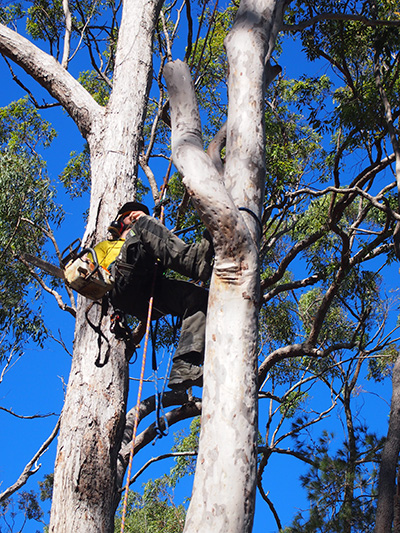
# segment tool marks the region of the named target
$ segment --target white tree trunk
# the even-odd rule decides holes
[[[257,435],[257,358],[256,354],[259,287],[258,247],[260,234],[259,223],[263,200],[265,171],[264,102],[265,64],[272,50],[271,44],[282,14],[284,3],[277,0],[242,1],[233,29],[226,41],[229,64],[229,106],[227,126],[226,164],[222,179],[215,165],[202,149],[200,120],[188,68],[178,62],[168,64],[165,69],[172,111],[172,142],[174,162],[184,177],[184,181],[213,237],[216,256],[208,309],[201,437],[192,497],[185,526],[185,533],[205,532],[242,533],[252,531],[256,481]]]

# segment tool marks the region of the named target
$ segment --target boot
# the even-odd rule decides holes
[[[182,359],[178,359],[173,362],[168,383],[168,387],[173,390],[186,390],[193,386],[203,387],[203,367],[191,363]]]

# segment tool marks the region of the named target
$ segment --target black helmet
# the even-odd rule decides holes
[[[129,226],[125,225],[123,221],[124,215],[126,215],[133,211],[143,211],[148,215],[150,214],[147,206],[141,203],[133,201],[134,202],[129,202],[123,205],[118,212],[116,219],[109,224],[108,230],[112,235],[113,239],[119,239],[121,235]]]
[[[144,204],[143,204],[139,202],[133,201],[125,204],[119,209],[116,219],[118,219],[123,215],[133,211],[142,211],[148,215],[150,214],[148,207]]]

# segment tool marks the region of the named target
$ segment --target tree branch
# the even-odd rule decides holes
[[[180,61],[167,63],[164,69],[164,75],[167,82],[171,106],[172,136],[172,147],[174,162],[192,198],[203,221],[213,236],[214,247],[219,253],[215,268],[217,272],[228,269],[228,262],[235,268],[232,263],[240,259],[240,250],[246,243],[247,230],[243,218],[235,205],[231,196],[225,187],[215,166],[208,155],[203,150],[200,118],[193,86],[188,65]],[[235,242],[236,259],[232,257],[232,242]]]
[[[66,69],[68,68],[69,57],[70,47],[70,43],[72,27],[72,19],[70,10],[69,5],[69,0],[63,0],[62,4],[65,18],[65,29],[64,44],[62,61],[61,62],[61,66]]]
[[[167,458],[176,457],[197,456],[197,451],[188,451],[186,452],[172,452],[164,454],[149,460],[131,477],[130,482],[131,486],[141,474],[152,464],[158,461],[163,460]],[[121,492],[125,489],[121,487],[120,492]]]
[[[95,101],[82,85],[77,81],[51,56],[41,50],[27,39],[0,23],[0,53],[8,57],[20,66],[52,95],[66,109],[77,125],[83,136],[87,138],[92,131],[94,121],[103,116],[104,110]]]
[[[0,410],[4,411],[16,417],[17,418],[28,420],[29,419],[30,420],[40,418],[45,418],[56,415],[56,413],[51,413],[40,415],[41,414],[31,415],[20,415],[14,412],[10,409],[0,406]]]
[[[26,483],[30,476],[36,473],[39,469],[41,465],[37,465],[32,469],[33,466],[37,461],[43,454],[47,449],[56,436],[58,432],[60,423],[60,418],[59,418],[52,432],[48,438],[29,462],[25,467],[23,471],[18,479],[15,483],[0,494],[0,502],[6,499],[18,490]]]
[[[392,27],[400,27],[400,21],[389,21],[370,19],[362,15],[355,15],[340,13],[324,13],[315,16],[305,21],[291,25],[283,24],[281,28],[282,31],[291,32],[298,32],[303,30],[320,22],[333,20],[350,21],[357,21],[371,27],[383,26]]]

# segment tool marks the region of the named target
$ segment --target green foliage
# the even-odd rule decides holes
[[[48,40],[51,45],[55,45],[62,34],[64,26],[64,15],[62,7],[62,2],[59,0],[54,1],[42,0],[34,0],[32,7],[28,8],[27,13],[28,17],[26,27],[28,34],[35,40]]]
[[[398,346],[394,344],[389,344],[385,349],[378,353],[376,357],[369,359],[368,364],[368,371],[367,378],[375,380],[377,382],[381,382],[392,375],[392,368],[397,359],[399,355],[399,350]]]
[[[199,38],[193,46],[189,62],[194,80],[199,104],[207,119],[203,121],[204,126],[203,131],[206,142],[212,138],[225,120],[227,108],[225,104],[227,67],[226,53],[224,47],[224,39],[233,22],[237,10],[237,6],[228,6],[225,10],[219,12],[212,18],[212,13],[207,7],[204,17],[204,26],[209,28],[207,35]]]
[[[295,339],[296,323],[294,316],[294,305],[290,298],[287,298],[287,294],[282,294],[282,297],[273,300],[264,305],[260,311],[259,322],[259,344],[263,347],[263,351],[271,351],[279,346],[293,343]]]
[[[319,338],[319,343],[330,342],[328,343],[343,342],[349,342],[354,331],[354,323],[349,320],[344,308],[337,304],[331,304],[328,312],[324,319],[324,321]],[[323,293],[321,289],[317,288],[309,291],[301,296],[299,303],[299,309],[306,333],[310,332],[310,324],[315,318],[315,314],[319,308],[323,297]]]
[[[108,102],[111,90],[110,86],[106,83],[104,79],[100,78],[98,74],[94,71],[85,71],[80,73],[78,80],[82,85],[93,97],[98,104],[104,107]]]
[[[345,442],[342,446],[335,449],[333,445],[335,441],[333,433],[323,432],[317,443],[312,448],[312,453],[315,458],[315,462],[306,475],[301,476],[302,485],[307,491],[310,507],[307,513],[303,512],[298,513],[291,526],[285,529],[285,533],[316,532],[336,533],[347,531],[374,531],[375,500],[370,497],[375,495],[376,471],[374,467],[368,473],[367,462],[376,462],[379,458],[376,451],[381,445],[374,434],[370,434],[364,426],[358,426],[356,430],[358,447],[355,458],[350,456],[348,443]],[[305,453],[304,445],[298,441],[298,450]]]
[[[295,283],[297,277],[318,276],[318,284],[305,283],[299,291],[286,289],[263,305],[260,316],[260,359],[275,350],[305,341],[318,315],[321,319],[317,347],[327,349],[335,343],[356,345],[357,350],[338,350],[321,358],[307,356],[283,358],[270,370],[267,383],[278,404],[276,435],[281,427],[291,427],[293,449],[314,465],[301,480],[311,502],[309,512],[300,514],[287,531],[345,531],[349,523],[354,531],[372,531],[375,491],[375,466],[381,441],[360,425],[355,430],[356,459],[350,445],[350,431],[344,443],[337,444],[329,433],[316,429],[313,436],[306,429],[316,411],[320,413],[321,387],[328,385],[328,396],[342,402],[364,350],[385,318],[381,282],[371,267],[361,264],[349,268],[334,287],[344,260],[359,252],[378,249],[384,242],[387,254],[393,221],[357,193],[346,192],[354,184],[371,194],[392,177],[365,170],[390,151],[382,106],[372,70],[376,61],[396,121],[399,115],[400,83],[398,73],[399,29],[366,25],[354,20],[325,20],[301,31],[301,42],[309,60],[318,61],[317,72],[294,80],[281,74],[266,91],[266,150],[265,227],[261,277],[268,290]],[[24,100],[0,111],[0,273],[0,326],[9,328],[11,340],[21,342],[29,338],[41,343],[46,332],[38,301],[30,302],[33,287],[34,299],[39,297],[38,286],[17,259],[21,250],[45,256],[44,221],[58,222],[61,218],[43,160],[36,153],[51,143],[55,133]],[[226,57],[223,42],[237,8],[232,5],[212,19],[212,12],[206,8],[201,35],[192,47],[188,61],[195,79],[206,146],[226,119]],[[70,2],[73,19],[72,46],[87,46],[92,64],[78,79],[102,107],[106,105],[111,91],[106,79],[112,79],[119,16],[114,2]],[[130,493],[127,531],[182,531],[185,509],[173,502],[173,490],[180,479],[194,472],[195,458],[179,457],[168,475],[147,483],[142,494]],[[398,1],[390,0],[362,3],[330,0],[291,2],[286,15],[286,23],[296,23],[322,13],[352,13],[371,18],[399,19]],[[59,57],[64,35],[61,1],[35,0],[28,5],[27,30],[31,37],[48,43],[52,55]],[[60,179],[74,198],[90,189],[89,153],[86,146],[80,154],[74,152]],[[153,133],[153,119],[161,113],[152,90],[144,131],[145,147],[154,132],[154,154],[167,160],[170,156],[169,128],[161,120]],[[388,376],[398,351],[394,342],[368,357],[368,376],[378,382]],[[177,211],[185,191],[179,176],[174,174],[169,182],[168,224],[175,227]],[[319,238],[294,258],[279,279],[267,284],[293,249],[318,232]],[[198,450],[199,419],[194,420],[189,436],[180,435],[175,451]],[[8,25],[24,16],[23,3],[0,7],[0,20]],[[190,203],[177,225],[185,228],[200,221]],[[169,326],[160,326],[157,349],[173,343]],[[396,190],[386,190],[382,201],[398,211]],[[160,21],[156,53],[161,57],[167,45]],[[51,495],[51,479],[42,484],[42,497]],[[184,238],[198,239],[203,229],[200,225]],[[325,313],[320,313],[332,286],[335,290]],[[35,510],[29,495],[22,504]],[[321,190],[334,183],[339,192]],[[167,19],[166,28],[171,34],[175,25]],[[12,346],[2,343],[0,357]],[[172,10],[170,5],[164,7],[165,17]],[[317,382],[318,392],[313,395],[312,386]],[[272,61],[278,61],[281,46]],[[164,82],[158,80],[161,94]],[[347,496],[353,489],[354,499]],[[316,443],[315,434],[322,435]]]
[[[54,473],[45,475],[43,481],[39,482],[40,494],[40,500],[42,501],[51,500],[52,498],[54,479]]]
[[[16,495],[0,502],[0,524],[3,522],[5,527],[4,531],[13,531],[18,522],[18,531],[21,532],[29,520],[33,520],[42,524],[44,523],[43,521],[44,513],[39,504],[36,493],[32,490],[30,491],[22,491]],[[0,531],[3,531],[3,527],[0,525]]]
[[[11,349],[16,350],[24,340],[30,339],[41,344],[46,334],[46,329],[37,300],[39,292],[34,295],[34,301],[30,302],[28,287],[37,286],[36,282],[28,275],[26,267],[18,260],[22,252],[27,252],[43,256],[43,248],[46,242],[47,223],[58,224],[62,218],[62,212],[55,202],[55,190],[46,173],[45,163],[36,151],[41,146],[48,147],[54,136],[54,131],[25,100],[19,100],[0,110],[0,273],[0,323],[2,330],[9,332],[8,342],[3,338],[0,349],[2,355]]]
[[[71,152],[70,157],[71,157],[66,167],[60,176],[60,180],[69,193],[72,198],[80,197],[90,189],[90,159],[89,148],[86,143],[83,150],[81,153]]]
[[[181,453],[190,452],[198,452],[199,438],[201,426],[201,421],[200,417],[195,417],[190,424],[190,430],[188,435],[178,434],[175,438],[176,442],[172,450],[172,451]],[[181,456],[175,458],[175,466],[171,469],[170,476],[170,481],[172,486],[176,486],[177,482],[185,476],[188,475],[194,475],[197,456]]]
[[[296,412],[299,408],[307,399],[309,395],[306,393],[299,390],[288,393],[280,406],[280,411],[287,419],[291,418],[295,416]]]
[[[182,504],[176,505],[174,501],[174,490],[178,482],[186,476],[194,474],[195,462],[196,458],[180,456],[175,458],[175,466],[171,468],[170,473],[154,480],[150,480],[144,485],[143,494],[137,492],[129,491],[125,525],[125,531],[137,533],[182,533],[186,514],[185,508]],[[175,443],[171,452],[188,452],[197,451],[200,426],[200,416],[191,421],[189,434],[180,433],[175,436]],[[120,531],[121,518],[117,516],[115,523],[115,531]]]
[[[3,5],[0,6],[0,23],[6,25],[7,25],[25,16],[20,3],[13,3],[15,4]]]
[[[48,148],[56,135],[56,131],[52,128],[51,124],[43,120],[36,109],[29,103],[27,97],[11,103],[6,107],[0,109],[0,145],[3,150],[7,149],[12,153],[18,154],[24,152],[30,152],[33,156],[37,147]]]
[[[181,533],[183,529],[185,517],[185,510],[182,504],[177,506],[173,504],[167,477],[147,482],[142,495],[133,491],[129,492],[125,525],[125,531],[135,533]],[[115,532],[120,531],[121,525],[121,520],[118,516],[115,521]]]

